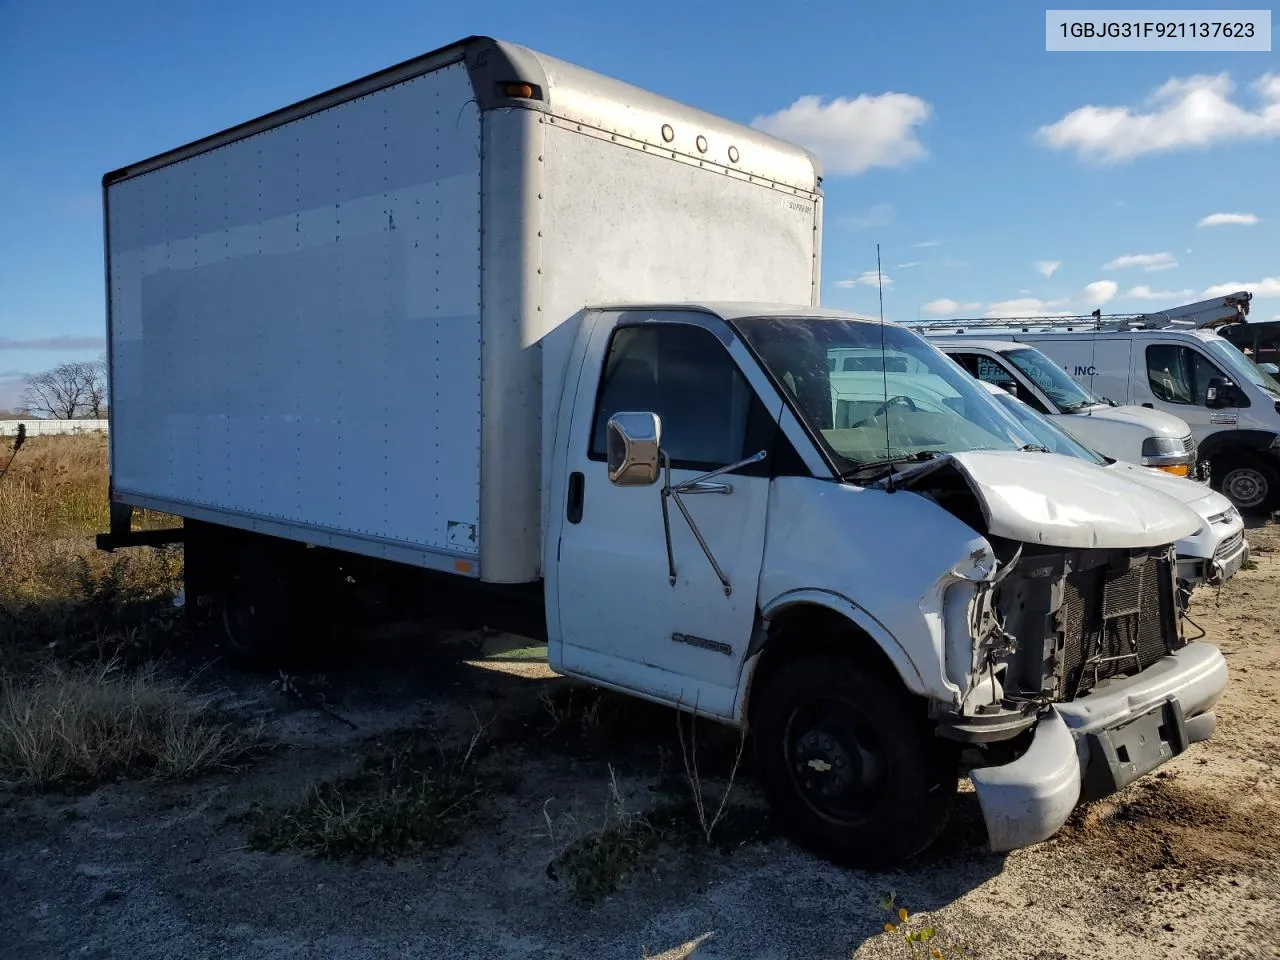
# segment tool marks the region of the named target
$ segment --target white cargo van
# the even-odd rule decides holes
[[[1159,469],[1179,477],[1196,477],[1197,451],[1192,431],[1185,422],[1169,414],[1132,405],[1118,405],[1085,387],[1039,349],[1016,341],[967,337],[930,336],[934,343],[978,379],[1016,391],[1016,396],[1101,453],[1112,458]]]
[[[475,37],[105,177],[112,524],[103,548],[183,537],[188,607],[210,606],[234,650],[255,654],[369,592],[390,609],[418,603],[547,641],[551,667],[568,675],[750,729],[764,788],[790,835],[832,860],[893,861],[920,851],[940,830],[966,752],[995,850],[1035,843],[1054,833],[1080,801],[1121,787],[1210,734],[1227,667],[1217,648],[1184,637],[1176,604],[1175,543],[1200,524],[1186,507],[1090,463],[1021,449],[1024,435],[979,384],[909,330],[816,308],[821,222],[820,178],[809,154],[751,130],[521,47]],[[854,422],[836,424],[830,357],[883,344],[884,361],[915,370]],[[182,530],[139,535],[128,521],[137,506],[185,517]]]
[[[1242,292],[1146,315],[950,321],[937,327],[938,336],[962,334],[949,342],[992,337],[1034,345],[1092,393],[1178,417],[1189,425],[1201,463],[1209,466],[1210,481],[1242,510],[1264,512],[1280,506],[1280,382],[1212,328],[1239,321],[1247,314],[1251,294]]]
[[[1202,519],[1198,532],[1181,539],[1175,544],[1179,580],[1187,594],[1198,584],[1217,585],[1230,578],[1249,561],[1250,547],[1245,537],[1243,517],[1227,498],[1201,484],[1173,476],[1157,468],[1142,468],[1128,462],[1110,458],[1091,448],[1059,426],[1057,422],[1035,410],[1006,387],[984,381],[984,385],[1019,422],[1038,443],[1050,452],[1085,460],[1117,471],[1139,483],[1184,503]]]

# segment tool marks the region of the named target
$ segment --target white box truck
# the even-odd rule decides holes
[[[825,857],[860,863],[910,857],[937,836],[963,764],[976,785],[995,850],[1050,837],[1081,799],[1110,793],[1211,733],[1227,667],[1217,648],[1184,638],[1176,611],[1174,543],[1200,524],[1182,504],[1085,462],[1026,450],[1027,435],[978,384],[915,333],[818,307],[821,181],[808,153],[727,121],[517,46],[475,37],[105,177],[113,524],[103,548],[183,537],[189,607],[207,597],[231,647],[246,655],[262,650],[365,586],[394,607],[418,601],[546,640],[554,670],[751,730],[761,783],[790,834]],[[829,357],[872,346],[905,378],[838,427]],[[182,516],[183,530],[139,535],[128,521],[137,506]]]

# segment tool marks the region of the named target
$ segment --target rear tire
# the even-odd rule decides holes
[[[1230,461],[1214,469],[1213,474],[1223,494],[1242,512],[1263,512],[1275,501],[1280,490],[1280,474],[1275,465],[1259,458],[1250,458]]]
[[[816,855],[833,862],[855,866],[888,866],[919,854],[935,840],[943,828],[957,788],[958,772],[954,750],[936,737],[923,711],[894,678],[863,670],[844,658],[812,655],[784,667],[762,693],[753,719],[756,760],[763,788],[785,834]]]
[[[216,596],[214,615],[230,660],[242,667],[256,669],[277,666],[290,648],[290,585],[288,577],[282,574],[265,550],[248,547],[236,553],[228,579]]]

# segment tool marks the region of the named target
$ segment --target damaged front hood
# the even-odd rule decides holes
[[[1200,528],[1200,518],[1180,502],[1105,468],[1082,460],[1048,453],[972,451],[945,456],[894,472],[893,487],[927,494],[932,486],[944,484],[947,471],[954,471],[975,495],[989,534],[1021,542],[1066,548],[1101,549],[1147,548],[1170,544],[1194,533]],[[887,478],[876,485],[887,486]]]

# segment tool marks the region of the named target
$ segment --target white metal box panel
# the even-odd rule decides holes
[[[459,62],[107,187],[111,319],[113,490],[127,500],[154,500],[467,557],[478,555],[480,443],[480,113],[465,66]]]
[[[542,530],[548,504],[556,416],[577,318],[584,307],[605,303],[722,300],[812,304],[816,297],[821,196],[812,175],[809,192],[611,138],[603,132],[534,110],[490,111],[485,116],[485,360],[481,578],[488,580],[525,582],[541,575]],[[669,102],[669,119],[687,129],[696,112]]]

